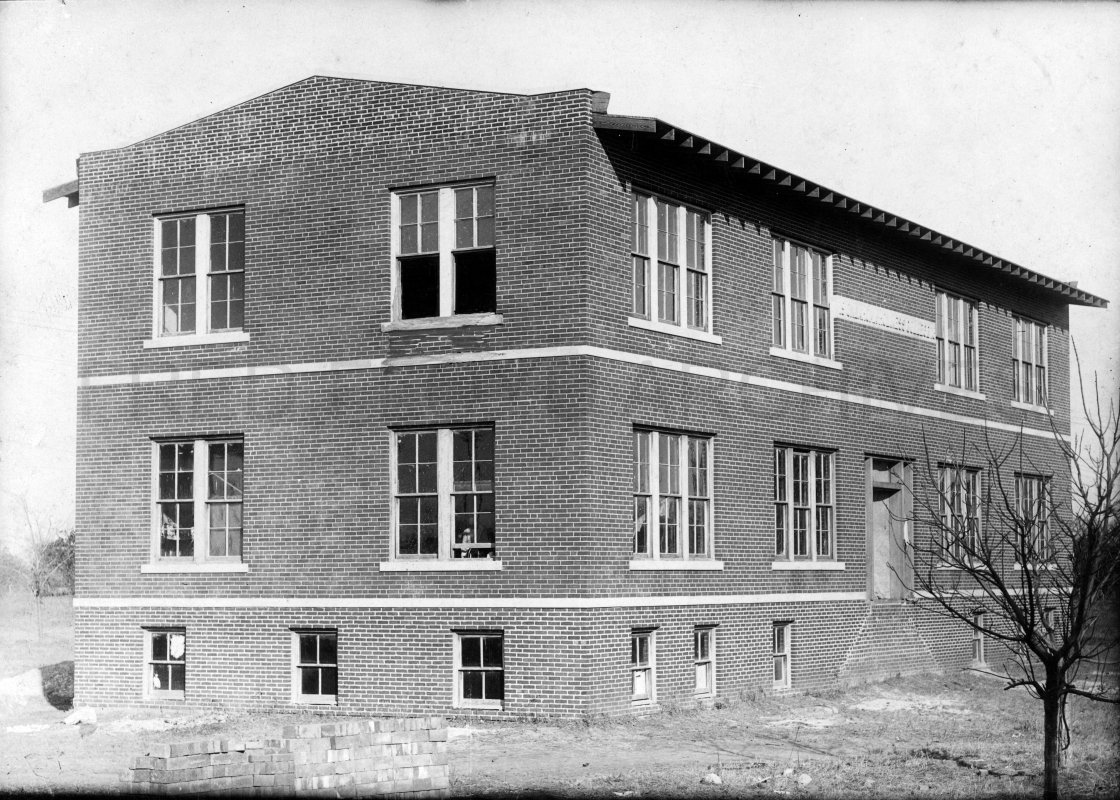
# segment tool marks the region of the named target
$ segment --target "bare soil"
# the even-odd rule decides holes
[[[533,721],[482,723],[452,718],[449,748],[454,796],[501,795],[640,797],[669,796],[754,796],[785,794],[806,797],[1040,797],[1041,712],[1039,704],[1021,691],[1005,692],[998,681],[969,673],[904,677],[836,692],[733,698],[708,709],[672,710],[635,718],[557,723]],[[155,744],[206,738],[270,738],[291,722],[321,719],[310,715],[259,715],[187,714],[171,709],[97,709],[95,724],[65,725],[70,653],[66,599],[50,607],[42,640],[28,608],[0,607],[0,792],[115,792],[121,770]],[[1120,725],[1111,707],[1075,702],[1070,712],[1073,739],[1062,781],[1065,796],[1110,798],[1120,794]],[[719,783],[701,782],[713,774]]]

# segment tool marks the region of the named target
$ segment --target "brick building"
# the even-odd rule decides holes
[[[133,145],[81,155],[78,180],[47,194],[80,203],[78,570],[75,604],[77,701],[89,704],[177,703],[243,709],[330,706],[343,713],[615,714],[753,690],[830,686],[847,679],[967,664],[975,647],[967,630],[924,614],[904,585],[906,539],[931,535],[911,507],[927,453],[950,454],[967,437],[1022,437],[1040,472],[1016,475],[1023,489],[1068,501],[1046,408],[1060,431],[1069,428],[1068,305],[1104,306],[1104,300],[652,118],[609,115],[605,93],[577,90],[528,96],[313,77]],[[938,467],[968,510],[983,464]]]

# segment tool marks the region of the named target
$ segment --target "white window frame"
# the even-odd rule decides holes
[[[986,627],[987,613],[982,611],[975,611],[973,615],[972,646],[973,663],[979,666],[987,665],[986,654],[986,638],[981,628]]]
[[[1015,476],[1016,490],[1016,511],[1022,524],[1032,526],[1027,534],[1036,540],[1032,545],[1033,550],[1043,556],[1035,563],[1049,563],[1053,561],[1050,536],[1051,496],[1051,477],[1046,475],[1016,472]],[[1034,504],[1033,510],[1026,506]]]
[[[207,344],[246,342],[250,340],[249,332],[245,330],[245,313],[247,309],[247,279],[243,284],[243,318],[241,327],[211,330],[210,286],[210,222],[212,216],[235,213],[240,213],[245,219],[245,208],[234,206],[199,212],[168,214],[153,217],[153,279],[152,302],[152,337],[143,343],[145,348],[173,347]],[[164,333],[162,323],[162,223],[166,221],[193,218],[195,222],[195,270],[194,274],[196,311],[194,332],[181,334]],[[247,264],[243,264],[242,274],[248,275]],[[248,235],[246,230],[244,244],[247,251]]]
[[[504,319],[497,311],[497,285],[495,285],[495,311],[461,314],[454,312],[455,280],[456,224],[456,208],[455,191],[489,186],[494,192],[494,219],[495,223],[494,242],[492,246],[465,248],[475,250],[493,250],[497,261],[497,198],[496,183],[492,180],[478,180],[394,190],[391,194],[390,230],[391,234],[391,321],[382,325],[385,331],[500,324]],[[439,314],[433,317],[403,318],[401,305],[402,287],[400,272],[401,244],[401,200],[405,197],[433,193],[437,193],[438,250],[439,270]]]
[[[635,628],[630,631],[630,654],[629,665],[631,705],[653,705],[657,703],[656,676],[657,669],[656,656],[656,629],[648,628]],[[634,647],[639,640],[646,640],[647,656],[645,661],[636,660],[640,655],[640,651]],[[644,694],[635,691],[638,674],[642,674],[646,690]]]
[[[185,700],[185,690],[187,669],[186,628],[181,626],[143,627],[144,641],[144,669],[143,698],[157,700]],[[182,659],[168,659],[159,661],[160,664],[171,664],[177,661],[182,663],[184,676],[184,689],[178,690],[155,688],[153,678],[154,674],[153,669],[156,663],[154,657],[153,638],[158,635],[167,635],[169,652],[172,646],[171,636],[181,636],[184,650]]]
[[[837,544],[836,451],[822,448],[814,448],[777,443],[774,445],[771,475],[773,480],[774,532],[775,551],[773,555],[775,565],[785,562],[804,563],[839,564],[836,549]],[[808,553],[800,555],[794,553],[794,514],[795,506],[793,467],[795,454],[806,455],[808,464],[809,522],[807,547]],[[828,536],[828,554],[824,555],[818,552],[818,515],[821,508],[828,508],[832,526]],[[823,456],[827,461],[830,473],[828,477],[829,503],[822,502],[817,492],[818,472],[818,460]],[[777,509],[780,505],[785,507],[784,536],[784,553],[777,552]],[[784,496],[779,499],[778,466],[779,459],[784,459],[785,481]]]
[[[771,234],[771,281],[770,354],[833,368],[841,367],[835,357],[835,347],[833,302],[834,292],[834,254],[795,239]],[[807,289],[806,350],[798,350],[793,347],[792,310],[793,306],[791,261],[794,247],[819,255],[827,286],[824,306],[818,302],[818,288],[814,279],[811,259],[807,266],[806,283]],[[819,347],[817,316],[817,308],[826,308],[828,348],[822,352]],[[781,310],[782,318],[779,323],[775,318],[775,301]],[[774,342],[775,330],[781,331],[781,342]],[[780,287],[774,273],[781,266]]]
[[[780,662],[782,666],[782,678],[773,677],[773,688],[781,690],[792,688],[792,621],[772,622],[772,675],[777,672],[777,667]]]
[[[979,357],[979,331],[980,325],[978,301],[938,289],[936,293],[935,334],[937,346],[937,377],[935,389],[978,399],[986,399],[980,390]],[[950,346],[960,347],[959,371],[955,381],[950,374]],[[957,344],[953,344],[949,337],[949,304],[956,306],[956,327]],[[970,366],[974,385],[967,385]],[[969,347],[972,351],[972,358],[968,358]]]
[[[291,632],[291,658],[292,702],[311,705],[338,705],[338,686],[340,674],[339,641],[338,631],[334,628],[292,628]],[[333,664],[321,661],[304,663],[301,659],[300,636],[333,636],[335,644],[335,660]],[[302,668],[329,668],[333,666],[336,674],[336,694],[304,694],[302,688]]]
[[[635,426],[632,435],[632,460],[634,477],[631,555],[631,569],[643,569],[649,564],[672,566],[682,564],[692,564],[716,568],[723,567],[714,557],[714,437]],[[660,457],[662,448],[667,447],[669,438],[674,438],[679,442],[676,470],[680,493],[670,496],[679,498],[679,508],[676,552],[662,553],[660,546],[660,507],[663,496],[660,475]],[[690,511],[693,500],[707,502],[704,536],[705,553],[690,554]],[[705,495],[691,494],[690,477],[690,446],[692,442],[701,443],[706,461]],[[638,449],[641,436],[648,436],[649,447],[648,480],[648,492],[638,492]],[[637,551],[637,510],[639,501],[645,503],[647,511],[646,552]]]
[[[1049,402],[1048,325],[1020,315],[1013,315],[1012,378],[1012,390],[1013,406],[1045,411]],[[1028,368],[1030,377],[1029,382],[1024,380],[1023,369]],[[1024,338],[1027,346],[1024,353]]]
[[[491,495],[493,499],[495,520],[495,540],[488,557],[454,558],[454,500],[453,467],[453,434],[458,431],[470,431],[486,430],[491,433],[496,451],[497,440],[495,427],[487,422],[435,428],[405,428],[390,430],[389,437],[391,492],[391,551],[393,561],[381,563],[381,571],[419,571],[427,569],[501,570],[501,561],[495,557],[497,544],[497,456],[494,452],[494,473]],[[403,554],[399,552],[400,532],[398,499],[400,494],[397,447],[397,435],[437,433],[437,456],[438,554]],[[485,492],[471,492],[471,494],[485,494]]]
[[[141,565],[141,572],[184,572],[203,571],[226,572],[245,572],[249,570],[244,558],[246,536],[244,476],[245,453],[244,438],[236,435],[205,438],[166,438],[152,441],[151,488],[152,525],[149,563]],[[194,553],[190,556],[161,555],[162,501],[160,495],[160,446],[188,444],[193,446],[192,487]],[[242,522],[239,555],[213,556],[209,554],[210,523],[209,518],[209,449],[211,445],[237,443],[242,444],[242,491],[239,501],[227,501],[216,497],[213,502],[227,502],[241,506]]]
[[[983,532],[982,510],[984,501],[984,475],[981,469],[959,464],[938,464],[938,502],[942,531],[942,548],[946,554],[960,560],[966,559],[968,550],[976,552],[980,549]]]
[[[503,630],[467,630],[453,632],[454,666],[454,674],[453,678],[454,690],[453,706],[457,708],[500,710],[504,708],[506,679],[505,672],[505,638]],[[501,666],[496,668],[483,666],[476,668],[463,666],[462,655],[463,638],[496,638],[501,642],[502,656]],[[498,672],[502,673],[502,696],[498,698],[465,698],[463,688],[464,674],[469,671]],[[485,645],[480,642],[480,654],[485,652]]]
[[[631,194],[631,221],[630,297],[628,322],[631,326],[720,344],[723,339],[713,334],[712,311],[713,282],[711,216],[709,212],[653,192],[634,190]],[[672,207],[676,225],[677,247],[676,261],[664,261],[676,267],[675,291],[677,316],[675,321],[663,319],[664,313],[659,295],[660,253],[658,246],[658,203]],[[704,317],[702,326],[689,323],[689,272],[706,276],[706,290],[702,305]],[[702,242],[703,252],[702,264],[688,265],[688,225],[690,215],[695,215],[703,224]],[[645,259],[645,314],[636,308],[637,288],[635,259]],[[639,242],[640,235],[637,223],[637,206],[644,203],[647,223],[644,242]]]
[[[716,625],[698,625],[694,627],[693,648],[695,675],[694,694],[698,697],[714,697],[716,693]],[[702,648],[702,641],[706,637],[707,653],[705,658]]]

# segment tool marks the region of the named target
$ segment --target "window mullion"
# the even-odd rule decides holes
[[[197,333],[204,334],[210,332],[210,310],[209,306],[210,284],[209,277],[211,260],[210,255],[210,216],[206,214],[198,214],[195,219],[196,224],[195,233],[195,269],[196,291],[196,316],[195,329]]]
[[[439,540],[437,558],[443,560],[451,558],[451,543],[453,526],[452,471],[452,430],[441,427],[437,433],[437,472],[438,536]]]
[[[656,560],[660,558],[660,538],[661,518],[660,495],[660,447],[661,433],[651,431],[649,439],[650,443],[649,456],[649,490],[650,494],[649,529],[649,545],[650,557]]]
[[[784,349],[793,350],[792,333],[792,307],[791,244],[788,240],[782,239],[781,244],[783,272],[783,297],[782,302],[784,309],[783,319],[784,335]],[[790,509],[792,515],[792,505]]]
[[[646,227],[647,248],[649,269],[648,288],[650,298],[649,315],[650,321],[657,322],[660,318],[659,277],[660,273],[658,245],[658,221],[656,199],[652,195],[645,198],[648,223]]]
[[[445,187],[438,191],[438,217],[439,277],[439,316],[451,316],[454,312],[453,306],[454,290],[454,259],[453,252],[455,245],[455,198],[454,189]]]
[[[679,456],[677,466],[679,483],[680,487],[681,507],[679,514],[680,533],[678,538],[679,556],[686,561],[690,556],[689,551],[690,527],[690,505],[691,495],[689,489],[688,463],[690,450],[690,436],[680,436]]]
[[[194,440],[192,487],[194,514],[194,561],[199,562],[204,561],[209,548],[208,514],[207,497],[207,467],[209,459],[206,440]]]

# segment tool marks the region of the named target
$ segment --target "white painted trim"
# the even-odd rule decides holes
[[[400,319],[389,322],[382,323],[380,329],[384,332],[417,331],[451,329],[470,327],[493,326],[503,324],[505,318],[500,314],[489,312],[481,313],[410,319]]]
[[[637,328],[716,344],[723,344],[722,337],[710,333],[685,326],[678,326],[638,317],[628,317],[628,326]]]
[[[1044,563],[1032,563],[1027,566],[1028,571],[1052,571],[1058,569],[1058,566],[1052,562],[1048,562]],[[1013,571],[1023,571],[1023,565],[1017,562],[1013,564]]]
[[[1013,400],[1009,402],[1011,406],[1018,409],[1037,413],[1049,416],[1053,416],[1053,412],[1044,406],[1035,405]]]
[[[429,598],[299,597],[143,597],[115,598],[81,597],[72,599],[75,608],[344,608],[371,609],[455,609],[474,608],[497,609],[563,609],[640,608],[719,605],[753,605],[810,602],[867,602],[866,590],[854,592],[818,592],[728,595],[707,595],[626,597],[462,598],[434,597]]]
[[[143,340],[144,349],[175,347],[229,343],[238,343],[250,341],[250,334],[246,331],[230,331],[202,334],[193,334],[174,336],[169,335],[153,339]]]
[[[1050,439],[1055,435],[1049,430],[1030,428],[954,413],[731,371],[589,345],[562,346],[354,360],[187,370],[171,372],[91,376],[78,378],[79,388],[222,378],[255,377],[322,372],[361,370],[423,365],[504,361],[541,358],[592,357],[680,373],[757,386],[918,416]]]
[[[777,347],[771,346],[768,353],[772,356],[810,364],[836,370],[843,370],[842,363],[832,359],[819,357]]]
[[[248,564],[241,562],[225,562],[213,561],[178,563],[168,560],[163,560],[159,562],[140,564],[140,573],[152,574],[193,573],[245,573],[249,572]]]
[[[846,569],[845,563],[836,561],[775,561],[771,563],[771,571],[841,571]]]
[[[478,558],[474,559],[459,559],[447,560],[427,559],[384,561],[379,563],[379,571],[384,572],[458,572],[481,571],[501,571],[503,567],[501,561],[488,559]]]
[[[723,561],[700,559],[685,559],[663,557],[658,559],[634,559],[629,561],[628,569],[632,571],[721,571],[725,568]]]
[[[980,392],[973,391],[945,384],[935,383],[933,387],[935,391],[956,395],[962,397],[973,399],[981,401],[986,401],[986,395]]]

